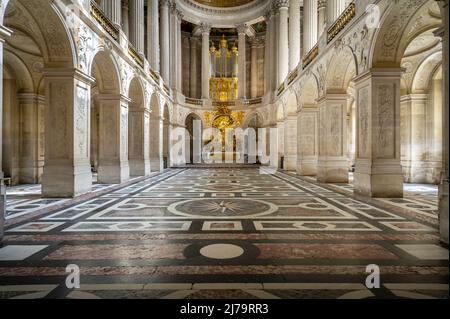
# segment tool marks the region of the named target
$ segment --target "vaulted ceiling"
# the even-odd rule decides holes
[[[206,5],[216,7],[234,7],[244,5],[253,1],[255,0],[194,0],[197,2]]]

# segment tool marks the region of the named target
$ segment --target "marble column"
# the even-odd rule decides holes
[[[176,61],[177,67],[177,91],[181,93],[183,90],[183,82],[182,75],[183,77],[182,66],[182,47],[183,49],[182,42],[181,25],[183,17],[183,15],[181,11],[177,10],[177,27],[176,31],[177,39],[177,57]]]
[[[202,99],[210,99],[210,61],[209,36],[211,28],[208,24],[201,24],[202,40]]]
[[[102,9],[107,17],[111,20],[112,23],[118,27],[122,26],[121,25],[121,16],[122,10],[121,1],[115,0],[102,0],[101,5]]]
[[[298,126],[297,133],[298,137],[297,158],[297,173],[302,176],[313,176],[317,175],[318,156],[319,154],[318,150],[319,146],[318,135],[319,137],[319,111],[318,107],[303,107],[298,114],[297,122]]]
[[[160,13],[161,15],[160,19],[161,23],[160,48],[161,56],[160,54],[161,66],[161,75],[166,84],[169,84],[170,78],[170,44],[169,37],[170,39],[169,26],[169,10],[170,0],[160,0]]]
[[[238,59],[238,99],[246,99],[246,34],[245,32],[247,27],[248,26],[244,25],[237,26],[238,36],[238,48],[239,52]]]
[[[357,96],[356,100],[357,108],[357,121],[356,164],[354,176],[355,193],[373,197],[383,197],[398,198],[403,197],[403,178],[400,154],[400,82],[403,69],[371,69],[358,76],[355,80]]]
[[[292,114],[288,114],[284,122],[284,170],[296,170],[297,164],[297,115]]]
[[[318,0],[318,37],[320,37],[322,33],[326,31],[327,27],[327,0]]]
[[[325,183],[348,183],[349,163],[347,156],[347,104],[348,94],[327,94],[318,100],[319,108],[319,155],[317,177],[317,181]]]
[[[163,170],[162,144],[162,140],[163,136],[162,131],[163,123],[162,125],[162,120],[160,117],[152,116],[150,120],[150,163],[152,172],[161,171]]]
[[[447,244],[449,243],[449,148],[450,150],[449,141],[449,116],[449,94],[448,90],[443,89],[443,136],[443,172],[441,175],[441,182],[439,186],[439,218],[441,241]],[[449,35],[449,0],[443,0],[441,1],[437,1],[441,9],[442,15],[442,22],[443,26],[436,31],[436,34],[442,38],[443,56],[442,64],[443,76],[443,88],[445,88],[449,86]]]
[[[94,79],[75,69],[45,69],[44,76],[46,97],[45,116],[45,127],[50,129],[45,130],[45,163],[42,181],[42,196],[48,198],[57,197],[74,197],[91,191],[92,183],[92,176],[90,162],[89,137],[90,105],[90,89]]]
[[[130,176],[148,176],[150,173],[150,157],[149,142],[150,135],[149,130],[150,122],[148,110],[140,106],[134,106],[130,105],[129,114],[129,130],[128,134],[129,138],[129,156]]]
[[[251,44],[251,98],[253,99],[258,97],[258,80],[259,82],[258,75],[258,54],[257,56],[259,44],[257,40],[255,39],[254,38]]]
[[[106,184],[119,184],[129,180],[130,174],[130,170],[128,158],[128,106],[129,100],[126,96],[111,94],[104,94],[98,96],[99,104],[99,155],[98,182]]]
[[[144,29],[144,0],[129,0],[130,12],[130,40],[133,45],[138,53],[144,55],[144,44],[145,40]]]
[[[195,37],[191,37],[190,40],[190,51],[191,49],[190,56],[190,83],[190,97],[193,98],[198,98],[197,85],[197,74],[198,70],[197,63],[197,53],[198,39]]]
[[[3,56],[4,42],[11,34],[10,30],[0,25],[0,145],[3,145],[3,82]],[[3,156],[2,151],[3,153],[2,147],[0,147],[0,244],[2,240],[4,233],[4,225],[6,206],[6,187],[4,184],[3,179],[4,175],[2,167]],[[3,12],[0,8],[0,13],[3,14]]]
[[[327,25],[330,27],[339,17],[342,14],[345,9],[346,5],[345,4],[345,0],[327,0],[327,6],[326,4],[327,10]]]
[[[127,37],[129,37],[129,5],[128,1],[130,0],[124,0],[122,1],[121,14],[121,22],[122,30]]]
[[[152,69],[157,72],[160,72],[160,53],[159,18],[159,2],[154,0],[150,1],[147,1],[147,58]]]
[[[178,59],[178,18],[177,14],[178,11],[175,3],[172,3],[170,9],[170,26],[169,30],[170,36],[170,79],[169,81],[170,85],[174,91],[178,91],[178,71],[178,67],[177,63]]]
[[[278,51],[279,49],[278,58],[278,81],[277,86],[284,82],[288,75],[289,71],[289,32],[288,28],[289,8],[289,0],[282,0],[277,3],[279,14],[279,18],[278,41]]]
[[[318,13],[317,15],[318,7],[318,0],[304,0],[304,12],[303,16],[304,30],[304,49],[305,54],[309,52],[317,43],[318,39],[318,31],[317,33],[318,25]]]
[[[289,71],[293,71],[300,63],[301,50],[300,37],[300,0],[290,0],[289,7]]]
[[[266,31],[265,41],[264,62],[264,89],[265,93],[271,92],[271,75],[272,77],[271,68],[271,62],[273,55],[271,46],[272,28],[273,28],[272,23],[272,13],[270,9],[264,16],[267,26]]]
[[[19,93],[18,97],[20,117],[20,155],[19,164],[20,168],[19,175],[19,182],[23,184],[35,184],[40,183],[43,170],[44,162],[43,133],[45,133],[43,119],[44,121],[44,113],[45,96],[32,93]]]

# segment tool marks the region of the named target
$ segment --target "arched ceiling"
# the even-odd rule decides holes
[[[204,5],[215,7],[234,7],[244,5],[254,1],[255,0],[194,0],[194,1]]]
[[[177,4],[184,15],[183,19],[196,25],[204,23],[211,25],[211,27],[220,28],[233,28],[240,24],[245,24],[252,25],[265,19],[263,17],[271,5],[271,0],[181,0],[177,2]]]

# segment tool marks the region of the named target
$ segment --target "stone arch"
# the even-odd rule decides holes
[[[433,53],[423,60],[418,67],[414,75],[411,87],[411,91],[413,94],[424,93],[428,93],[430,86],[430,82],[437,69],[442,65],[442,52],[438,51]]]
[[[395,68],[399,67],[405,51],[409,44],[420,34],[428,30],[441,27],[441,14],[438,4],[433,0],[412,1],[408,0],[390,1],[388,6],[382,15],[380,24],[381,28],[377,30],[369,57],[369,65],[374,68],[389,67]]]
[[[46,67],[75,67],[77,63],[76,45],[63,15],[59,10],[58,6],[46,0],[10,0],[3,3],[6,8],[2,16],[4,25],[13,30],[12,40],[16,36],[20,36],[23,40],[30,41],[30,39],[37,44],[41,53]]]
[[[198,158],[198,150],[201,154],[202,140],[202,127],[203,125],[201,117],[195,112],[191,112],[187,114],[187,115],[183,123],[184,123],[186,130],[185,140],[186,145],[185,150],[186,148],[186,163],[190,163],[193,164],[202,160]],[[201,122],[200,132],[195,132],[194,121],[196,120]]]
[[[302,86],[299,108],[302,108],[306,106],[310,106],[317,105],[317,100],[319,96],[319,91],[318,87],[317,78],[313,75],[309,75],[305,82],[303,86]]]
[[[90,75],[96,79],[95,87],[96,85],[102,94],[120,94],[121,90],[120,75],[118,65],[114,57],[108,52],[103,50],[99,50],[94,56],[90,64]]]
[[[255,110],[255,111],[248,113],[245,120],[244,121],[242,127],[244,128],[248,128],[250,127],[255,128],[259,128],[263,125],[264,121],[264,117],[261,112]]]
[[[298,99],[296,93],[292,91],[289,95],[286,102],[286,116],[291,116],[296,114],[298,110]]]
[[[16,80],[18,89],[22,92],[35,92],[39,91],[39,83],[35,84],[32,73],[26,64],[19,56],[15,54],[7,48],[6,48],[4,52],[4,79],[13,78]]]
[[[358,73],[357,60],[351,49],[347,46],[343,46],[335,51],[329,62],[326,75],[325,82],[325,87],[326,93],[342,93],[346,92],[349,85],[351,81]]]

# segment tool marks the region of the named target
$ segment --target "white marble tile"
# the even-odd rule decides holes
[[[0,261],[19,261],[23,260],[40,251],[48,247],[48,245],[9,245],[0,249]]]
[[[449,260],[449,253],[448,249],[446,249],[440,246],[432,244],[400,244],[395,246],[399,248],[419,259],[426,260]]]

